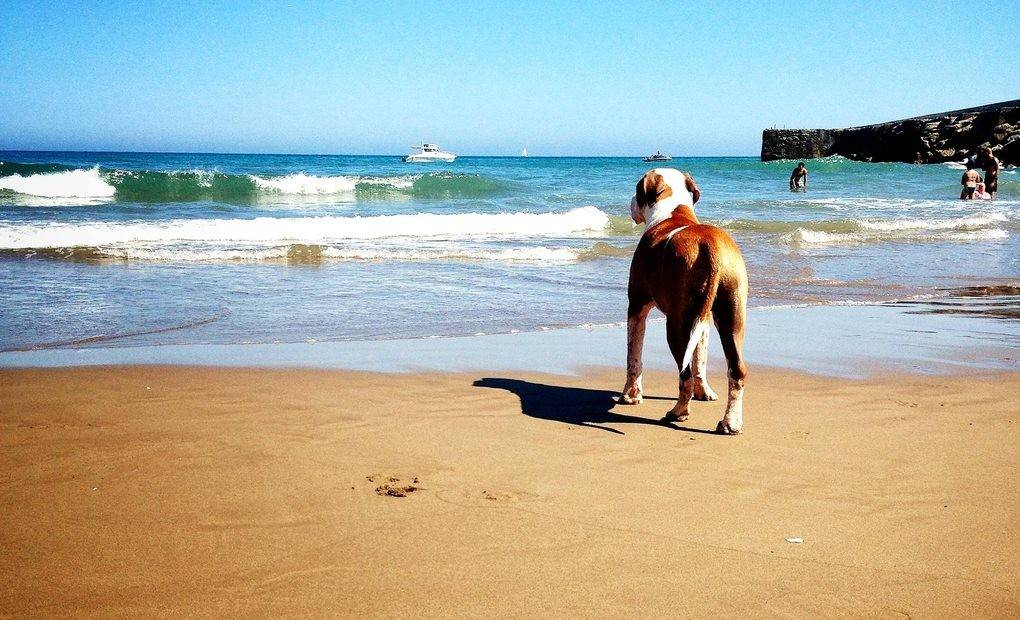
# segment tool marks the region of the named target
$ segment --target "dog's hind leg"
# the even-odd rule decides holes
[[[693,399],[700,401],[713,401],[718,400],[718,396],[708,384],[707,371],[708,342],[710,329],[706,328],[694,350],[692,362],[693,384]]]
[[[691,363],[697,343],[700,342],[702,332],[707,330],[708,325],[706,320],[701,320],[697,315],[681,317],[668,316],[666,326],[667,342],[679,369],[679,391],[677,403],[663,418],[668,421],[685,421],[689,415],[689,405],[694,393],[694,383]]]
[[[742,356],[745,322],[747,287],[745,281],[735,287],[720,287],[713,310],[728,368],[728,401],[723,419],[718,423],[717,432],[730,435],[741,433],[743,424],[742,413],[742,405],[747,369]]]
[[[642,375],[643,365],[642,361],[643,347],[647,317],[654,304],[650,301],[631,301],[628,308],[627,337],[627,375],[620,402],[624,404],[640,404],[642,400]]]

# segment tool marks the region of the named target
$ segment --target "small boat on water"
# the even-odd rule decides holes
[[[671,161],[672,159],[671,155],[661,153],[660,151],[656,151],[655,155],[650,155],[643,158],[643,162],[658,162]]]
[[[526,146],[522,151],[520,156],[525,158],[528,157],[528,154]]]
[[[412,146],[418,152],[414,152],[404,157],[402,161],[412,163],[435,162],[452,162],[456,159],[457,155],[446,151],[442,151],[438,145],[429,143],[422,143],[424,144]]]

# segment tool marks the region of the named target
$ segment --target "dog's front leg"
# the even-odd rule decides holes
[[[653,305],[651,302],[637,302],[631,301],[628,308],[627,337],[627,375],[620,402],[624,404],[640,404],[642,400],[642,360],[643,346],[647,317]]]

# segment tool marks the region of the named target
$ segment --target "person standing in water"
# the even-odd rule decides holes
[[[796,191],[801,188],[806,191],[807,185],[808,172],[804,163],[801,161],[793,171],[790,178],[790,191]]]
[[[991,147],[984,147],[980,153],[979,160],[985,173],[984,178],[985,186],[985,190],[993,199],[996,197],[999,172],[1000,168],[1000,162],[993,154]]]

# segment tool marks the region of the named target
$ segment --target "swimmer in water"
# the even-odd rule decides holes
[[[1000,161],[994,156],[991,147],[984,147],[981,151],[980,158],[985,174],[984,180],[987,187],[987,191],[992,199],[996,198],[1000,165]]]
[[[982,182],[982,179],[979,173],[974,169],[968,169],[963,173],[961,180],[961,185],[963,186],[960,197],[961,200],[973,200],[978,184]]]
[[[806,191],[807,185],[808,172],[803,162],[800,162],[793,171],[790,178],[790,190],[795,191],[802,189]]]

